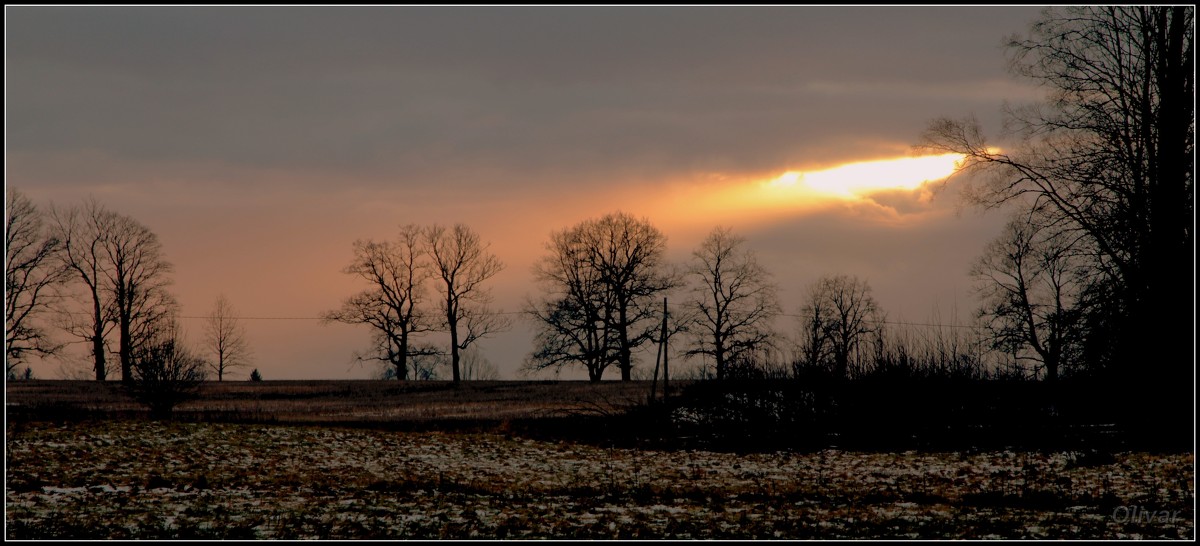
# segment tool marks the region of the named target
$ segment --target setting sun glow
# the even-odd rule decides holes
[[[902,157],[852,162],[824,169],[790,170],[768,178],[750,177],[734,183],[724,176],[713,186],[676,191],[670,198],[672,204],[656,206],[653,211],[661,217],[668,209],[683,222],[704,223],[719,215],[727,217],[731,215],[748,222],[764,221],[773,217],[787,216],[828,207],[859,203],[877,202],[877,194],[884,192],[916,192],[925,184],[945,179],[960,167],[964,156],[957,153],[916,157]],[[697,189],[703,193],[703,197],[697,197]]]
[[[823,170],[807,172],[788,171],[766,183],[768,187],[779,189],[801,187],[823,195],[847,198],[852,198],[873,192],[887,190],[913,190],[925,183],[945,178],[955,171],[963,158],[959,153],[917,157],[909,157],[851,163]]]

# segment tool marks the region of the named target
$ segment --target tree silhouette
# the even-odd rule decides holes
[[[579,227],[588,265],[595,270],[609,294],[609,307],[603,315],[615,335],[617,348],[616,364],[621,371],[623,381],[631,381],[632,351],[655,335],[654,325],[642,326],[646,320],[657,315],[656,296],[676,286],[679,281],[667,270],[664,260],[667,238],[646,219],[639,220],[624,212],[616,212],[594,220],[585,221]]]
[[[503,269],[503,263],[487,250],[489,245],[482,242],[479,236],[464,224],[457,224],[450,228],[434,224],[425,231],[425,242],[427,251],[432,259],[435,274],[442,282],[444,324],[450,336],[452,380],[457,384],[461,381],[460,352],[479,339],[508,328],[512,322],[508,318],[493,311],[488,307],[492,299],[490,291],[484,284]]]
[[[1087,282],[1077,257],[1077,246],[1060,231],[1041,229],[1025,214],[1017,214],[1006,226],[1002,236],[990,244],[971,270],[983,302],[979,312],[994,348],[1008,352],[1019,360],[1033,360],[1045,368],[1045,380],[1054,381],[1059,377],[1062,368],[1071,364],[1078,358],[1081,344],[1084,287]]]
[[[142,330],[143,337],[132,353],[132,372],[126,387],[134,398],[148,407],[155,418],[168,418],[177,405],[195,397],[205,377],[206,362],[200,358],[186,345],[176,317],[169,315],[146,325]]]
[[[113,316],[112,294],[105,286],[105,255],[103,247],[107,224],[112,213],[103,208],[95,199],[89,198],[82,205],[63,209],[52,207],[50,211],[53,237],[61,241],[62,250],[59,256],[70,275],[81,287],[83,293],[78,295],[89,310],[82,316],[67,312],[62,315],[64,330],[90,344],[93,361],[95,380],[104,381],[108,376],[106,338],[114,323]]]
[[[776,287],[770,282],[769,274],[757,261],[752,252],[743,248],[745,240],[733,234],[728,228],[716,227],[693,253],[693,261],[688,272],[696,283],[693,289],[693,299],[688,303],[697,316],[695,323],[699,331],[689,355],[707,355],[714,359],[717,380],[725,378],[732,362],[745,362],[754,352],[769,342],[771,337],[770,322],[780,311],[776,296]]]
[[[647,320],[657,316],[656,295],[675,286],[677,281],[664,265],[666,237],[646,220],[619,212],[583,222],[553,235],[547,247],[550,252],[535,268],[535,275],[549,295],[540,302],[530,302],[526,312],[538,322],[540,329],[528,368],[538,369],[578,362],[586,367],[592,380],[597,382],[607,366],[615,364],[620,370],[624,381],[632,380],[633,350],[654,337],[656,325]]]
[[[118,331],[118,351],[123,382],[132,381],[133,354],[143,342],[155,335],[156,324],[175,312],[176,301],[166,289],[170,282],[168,275],[173,267],[165,259],[158,237],[145,226],[132,218],[108,210],[90,197],[82,206],[65,209],[51,209],[54,237],[63,242],[60,257],[73,278],[82,285],[85,300],[90,307],[86,321],[77,320],[75,314],[64,314],[65,330],[91,343],[96,380],[107,378],[106,337],[113,327]]]
[[[67,278],[68,272],[61,260],[62,242],[49,232],[42,213],[30,199],[17,190],[10,188],[6,192],[6,247],[5,270],[6,332],[6,373],[10,373],[31,354],[45,356],[57,353],[62,346],[51,339],[42,321],[42,315],[60,299],[59,287]]]
[[[164,258],[161,245],[156,235],[145,226],[128,216],[111,213],[105,217],[107,221],[103,225],[102,249],[108,266],[103,269],[115,309],[118,337],[118,353],[122,368],[122,381],[132,381],[133,352],[143,343],[158,335],[158,322],[165,320],[174,312],[175,300],[165,289],[171,282],[167,275],[173,268]]]
[[[391,376],[402,380],[410,378],[410,357],[429,353],[429,348],[417,348],[412,336],[432,329],[421,305],[424,294],[424,284],[432,275],[430,264],[425,258],[421,228],[411,224],[402,227],[396,241],[355,241],[353,262],[344,269],[345,273],[355,275],[367,282],[370,288],[347,299],[340,309],[324,313],[323,318],[327,321],[335,321],[351,324],[367,324],[373,328],[376,345],[373,358],[384,361],[395,370]]]
[[[851,358],[859,351],[863,342],[872,334],[877,334],[883,319],[882,312],[871,294],[871,289],[865,280],[846,275],[824,276],[811,286],[806,302],[800,311],[801,341],[801,353],[810,359],[806,364],[815,365],[828,365],[833,375],[838,378],[849,378]]]
[[[1163,311],[1176,308],[1180,297],[1194,290],[1194,6],[1090,6],[1046,10],[1027,36],[1014,36],[1009,43],[1011,71],[1049,91],[1043,103],[1008,110],[1006,123],[1016,141],[1003,149],[990,146],[975,119],[934,121],[924,136],[924,148],[966,154],[965,169],[983,173],[982,182],[972,185],[971,200],[989,208],[1014,203],[1052,213],[1054,227],[1092,252],[1091,266],[1115,296],[1107,306],[1093,310],[1107,315],[1103,336],[1089,336],[1088,343],[1102,343],[1115,336],[1113,350],[1103,357],[1116,364],[1122,375],[1158,376],[1171,385],[1192,384],[1191,360],[1178,358],[1179,341],[1192,338],[1192,325],[1185,320],[1163,319]]]
[[[614,363],[618,345],[615,331],[609,328],[611,321],[605,318],[611,315],[614,306],[611,289],[602,281],[599,270],[591,267],[588,258],[589,254],[581,229],[577,227],[552,233],[546,247],[549,252],[534,265],[535,279],[543,289],[545,296],[540,300],[530,300],[526,306],[526,311],[538,328],[535,339],[535,349],[525,368],[533,371],[560,367],[576,362],[586,368],[590,381],[600,381],[606,368]]]
[[[224,295],[219,295],[210,314],[206,319],[205,340],[208,348],[215,357],[212,366],[218,377],[218,381],[222,381],[226,371],[250,365],[251,352],[243,326],[231,304]]]

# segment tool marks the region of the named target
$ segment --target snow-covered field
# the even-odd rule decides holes
[[[96,421],[63,424],[9,423],[6,432],[6,538],[245,538],[278,539],[341,538],[1080,538],[1194,538],[1194,454],[1099,454],[1002,452],[964,453],[864,453],[829,450],[813,453],[734,454],[697,451],[649,451],[530,440],[498,434],[405,433],[330,427]]]

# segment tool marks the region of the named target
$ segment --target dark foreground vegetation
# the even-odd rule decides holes
[[[187,538],[1193,538],[1194,456],[1190,451],[1163,451],[1120,425],[1104,423],[1111,414],[1074,401],[1079,392],[1032,382],[810,383],[771,381],[678,382],[669,401],[648,404],[649,382],[480,382],[280,381],[206,383],[167,420],[154,417],[117,385],[96,382],[20,381],[7,383],[6,539]]]
[[[172,414],[175,421],[283,424],[326,424],[396,430],[505,431],[543,439],[579,441],[612,446],[751,451],[836,448],[877,450],[1060,449],[1186,451],[1192,449],[1191,414],[1144,416],[1116,386],[1084,381],[1041,382],[939,378],[874,378],[852,381],[813,377],[807,379],[698,381],[673,382],[670,398],[663,402],[660,384],[653,404],[647,403],[651,382],[517,381],[442,382],[352,381],[204,382],[194,399],[180,404]],[[116,383],[29,380],[7,383],[7,421],[65,421],[150,418],[154,415]]]

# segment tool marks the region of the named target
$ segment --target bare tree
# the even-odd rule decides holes
[[[80,298],[89,311],[80,315],[66,311],[62,316],[64,330],[90,344],[95,380],[104,381],[108,376],[106,338],[114,322],[111,292],[105,288],[106,267],[104,246],[107,226],[113,213],[105,209],[96,200],[88,198],[83,205],[65,209],[51,208],[50,213],[53,237],[61,241],[62,249],[59,257],[72,278],[81,286]]]
[[[628,214],[617,211],[595,220],[588,220],[578,226],[583,243],[587,265],[596,271],[608,294],[608,307],[603,314],[608,327],[615,334],[617,349],[616,364],[621,371],[623,381],[631,381],[632,351],[654,337],[655,325],[645,325],[646,320],[657,316],[656,296],[676,286],[677,280],[664,263],[666,237],[646,219],[639,220]]]
[[[206,320],[205,340],[207,347],[213,354],[215,358],[212,365],[220,383],[227,370],[247,366],[251,360],[251,351],[246,336],[245,329],[232,305],[223,294],[218,296],[212,311]]]
[[[489,245],[482,242],[479,236],[464,224],[456,224],[451,229],[435,224],[425,231],[426,248],[433,261],[434,274],[441,279],[443,288],[443,309],[444,324],[450,336],[452,380],[457,384],[461,381],[460,352],[479,339],[491,334],[508,328],[511,323],[509,319],[488,307],[492,300],[490,290],[483,285],[503,269],[503,263],[487,250]]]
[[[675,286],[677,281],[664,265],[666,238],[645,219],[639,220],[625,213],[618,212],[596,219],[588,220],[560,232],[553,233],[547,248],[550,252],[535,267],[535,274],[546,295],[541,301],[530,301],[525,311],[539,326],[535,347],[526,368],[536,370],[578,363],[588,369],[590,380],[599,381],[607,366],[617,365],[624,381],[632,380],[632,351],[655,336],[657,321],[648,320],[657,317],[656,295]]]
[[[806,305],[802,307],[800,315],[802,347],[803,353],[809,357],[827,357],[835,377],[844,378],[849,376],[851,358],[859,351],[863,342],[881,327],[883,317],[866,281],[847,275],[824,276],[811,286]],[[817,364],[815,360],[809,364]]]
[[[82,286],[85,299],[90,308],[87,321],[79,321],[71,312],[65,315],[65,329],[91,343],[96,379],[101,380],[107,378],[106,349],[106,336],[114,326],[118,333],[118,353],[121,365],[122,381],[132,381],[132,354],[143,341],[154,335],[154,325],[174,312],[175,300],[166,290],[170,282],[168,275],[172,267],[164,258],[161,245],[154,233],[132,218],[108,210],[90,197],[82,206],[64,210],[52,208],[51,215],[54,225],[54,236],[62,241],[63,249],[60,256],[65,266]]]
[[[535,279],[541,286],[545,295],[539,300],[530,300],[526,306],[526,313],[537,326],[534,351],[527,362],[526,369],[532,371],[554,368],[559,369],[575,362],[585,368],[591,381],[600,381],[606,368],[615,361],[618,349],[617,338],[609,320],[615,307],[610,287],[602,281],[600,271],[590,266],[589,255],[581,229],[577,227],[552,233],[551,239],[546,245],[549,254],[541,258],[534,266]]]
[[[431,329],[421,305],[424,295],[424,283],[432,274],[429,262],[425,260],[420,226],[410,225],[402,226],[398,239],[394,242],[355,241],[354,246],[354,260],[343,272],[361,277],[371,287],[349,298],[340,309],[323,314],[325,321],[335,321],[351,324],[367,324],[373,328],[376,345],[373,358],[383,361],[394,368],[393,377],[403,380],[409,378],[411,357],[429,352],[428,348],[418,348],[413,342],[413,336]]]
[[[980,315],[990,336],[993,347],[1007,352],[1019,360],[1032,359],[1044,367],[1046,380],[1053,381],[1059,377],[1061,368],[1069,363],[1080,347],[1083,308],[1081,302],[1086,282],[1076,251],[1078,246],[1061,232],[1051,229],[1041,229],[1025,214],[1017,214],[1007,225],[1001,237],[990,244],[971,270],[983,302]]]
[[[972,199],[984,207],[998,207],[1013,202],[1054,212],[1055,227],[1071,239],[1085,240],[1094,253],[1094,268],[1105,276],[1117,297],[1111,308],[1099,310],[1113,316],[1118,308],[1123,324],[1114,332],[1122,341],[1108,358],[1119,363],[1160,365],[1170,384],[1191,384],[1193,370],[1185,359],[1167,357],[1182,340],[1191,339],[1193,327],[1185,320],[1160,320],[1163,310],[1176,308],[1179,296],[1194,290],[1194,74],[1194,6],[1088,6],[1046,10],[1026,36],[1014,36],[1009,44],[1011,70],[1048,90],[1046,102],[1008,110],[1006,124],[1015,141],[1004,149],[990,146],[975,119],[934,121],[925,134],[924,148],[966,154],[966,169],[985,173],[984,182],[973,186]],[[1169,352],[1145,358],[1145,350]]]
[[[463,351],[461,363],[463,380],[468,380],[489,381],[499,379],[499,372],[496,367],[476,346]]]
[[[741,248],[746,240],[733,234],[729,228],[716,227],[694,252],[689,272],[696,284],[693,288],[694,297],[689,303],[697,317],[696,324],[699,331],[694,346],[687,354],[711,356],[714,360],[717,380],[726,378],[730,362],[743,361],[771,340],[770,322],[780,311],[776,297],[776,286],[770,282],[769,273],[759,264],[751,251]]]
[[[195,397],[205,377],[206,362],[195,354],[186,344],[176,317],[169,315],[158,319],[143,328],[144,337],[133,352],[131,380],[126,384],[130,394],[137,400],[148,407],[155,418],[167,418],[177,405]]]
[[[122,368],[122,381],[128,382],[132,380],[133,353],[144,343],[156,336],[159,322],[167,319],[175,310],[175,300],[165,289],[171,282],[168,276],[173,266],[165,260],[160,242],[155,234],[142,224],[130,217],[113,213],[106,216],[107,221],[103,226],[102,248],[108,265],[104,270],[107,289],[111,292],[118,332],[118,353]]]
[[[10,373],[30,355],[48,356],[57,353],[62,345],[51,340],[42,321],[43,314],[60,299],[59,286],[67,280],[68,272],[61,260],[62,242],[48,231],[42,213],[30,199],[16,189],[8,188],[6,196],[6,256],[5,260],[6,340],[6,373]]]

